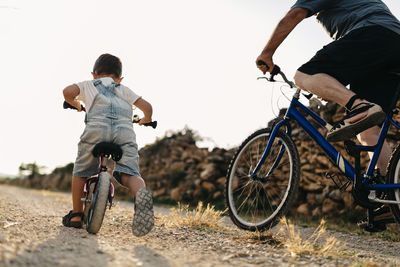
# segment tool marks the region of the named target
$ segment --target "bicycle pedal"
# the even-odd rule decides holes
[[[110,207],[115,207],[116,206],[115,202],[110,203],[108,200],[107,205],[109,208],[110,209],[112,208]]]
[[[81,201],[85,203],[89,203],[92,201],[90,199],[82,198],[81,197]]]

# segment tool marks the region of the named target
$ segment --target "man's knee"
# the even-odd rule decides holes
[[[304,72],[296,71],[294,78],[294,79],[296,86],[302,89],[306,88],[305,87],[306,80],[310,78],[311,76],[311,75],[303,73]]]

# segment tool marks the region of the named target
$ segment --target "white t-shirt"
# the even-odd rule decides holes
[[[96,95],[99,93],[93,83],[93,80],[89,80],[81,82],[75,84],[80,88],[80,94],[78,95],[77,100],[82,101],[85,105],[87,111],[89,111],[92,104]],[[138,95],[131,90],[127,87],[121,84],[121,85],[115,88],[117,95],[124,99],[133,105],[141,96]],[[110,85],[113,81],[113,79],[109,77],[100,78],[101,82],[106,86]]]

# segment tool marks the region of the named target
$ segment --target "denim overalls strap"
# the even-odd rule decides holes
[[[95,97],[92,105],[89,111],[87,112],[85,122],[96,120],[101,120],[108,119],[117,120],[121,122],[124,121],[131,123],[132,117],[132,104],[129,103],[124,99],[117,94],[115,88],[121,85],[113,81],[110,85],[105,86],[100,79],[98,79],[93,81],[93,85],[95,86],[99,93]]]

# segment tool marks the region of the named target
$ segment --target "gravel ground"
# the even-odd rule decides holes
[[[71,198],[69,194],[19,188],[0,184],[0,266],[170,266],[274,266],[345,266],[368,263],[366,266],[400,266],[400,243],[329,231],[326,235],[336,237],[341,244],[340,253],[320,255],[291,256],[287,249],[271,241],[254,240],[253,235],[238,229],[229,223],[228,218],[224,230],[218,231],[210,229],[197,230],[186,227],[168,228],[161,221],[170,210],[156,207],[156,226],[149,234],[141,238],[134,237],[131,232],[131,225],[133,214],[133,205],[128,202],[121,202],[107,212],[100,232],[96,235],[89,234],[83,229],[71,229],[62,226],[61,219],[71,207]],[[305,237],[315,229],[307,228],[295,228]]]

